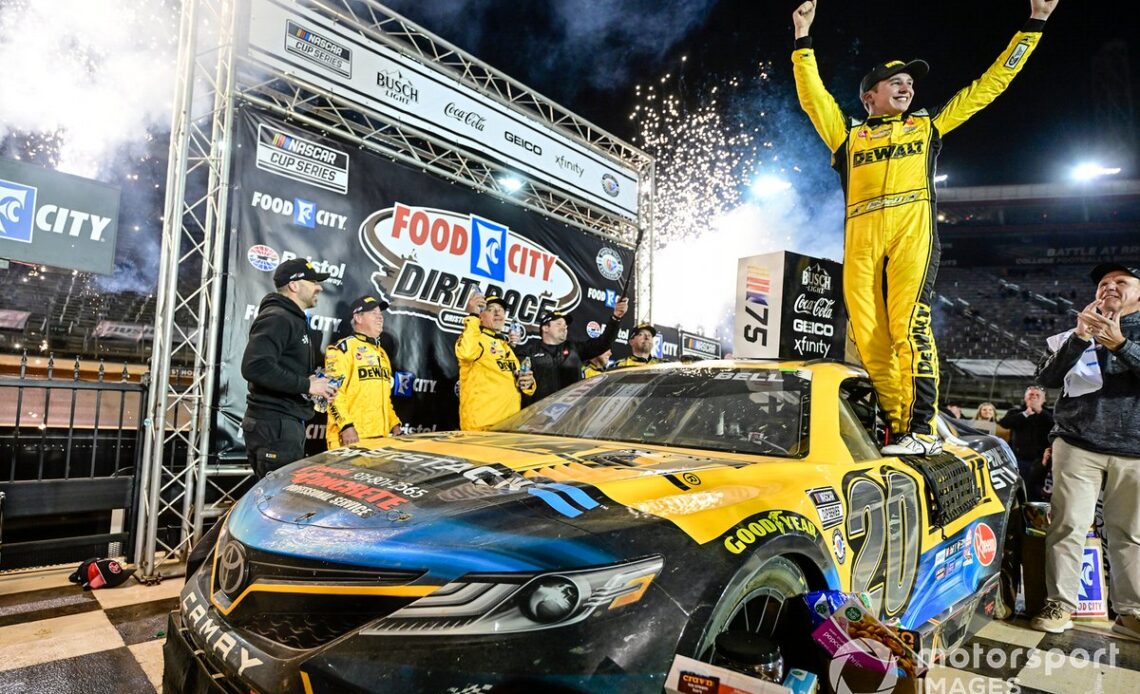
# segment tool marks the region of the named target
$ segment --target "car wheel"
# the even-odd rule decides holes
[[[805,574],[793,560],[780,556],[766,558],[757,568],[743,570],[727,585],[711,616],[697,652],[700,660],[710,663],[715,655],[715,639],[724,631],[743,631],[776,638],[777,643],[787,643],[783,639],[790,631],[803,625],[792,624],[801,611],[787,608],[794,598],[807,592],[809,587]]]

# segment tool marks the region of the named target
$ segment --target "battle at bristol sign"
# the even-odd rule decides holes
[[[739,259],[734,338],[735,356],[757,358],[809,359],[821,358],[844,359],[846,316],[842,300],[841,265],[834,261],[819,259],[788,252],[779,252]]]
[[[576,276],[559,256],[536,242],[511,231],[505,224],[474,214],[397,204],[368,216],[361,228],[361,245],[378,267],[370,277],[376,290],[394,304],[399,301],[398,311],[434,318],[441,329],[454,333],[462,331],[466,302],[473,291],[502,296],[509,317],[535,329],[538,316],[547,311],[572,311],[581,301],[582,289]]]

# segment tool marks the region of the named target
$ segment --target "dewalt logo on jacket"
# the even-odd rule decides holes
[[[864,151],[857,151],[853,153],[853,166],[860,166],[881,161],[919,155],[924,153],[924,143],[920,141],[915,141],[872,148]]]

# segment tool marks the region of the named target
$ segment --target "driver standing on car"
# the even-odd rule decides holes
[[[459,425],[461,430],[468,431],[484,430],[521,409],[521,394],[534,394],[536,383],[532,372],[520,372],[520,364],[510,344],[509,337],[503,333],[506,316],[506,305],[500,297],[492,295],[486,297],[473,292],[465,305],[469,315],[464,318],[464,329],[455,343],[455,352],[459,365]]]
[[[400,435],[401,423],[392,405],[393,373],[388,355],[379,342],[385,321],[383,311],[389,307],[389,303],[370,295],[365,295],[356,300],[351,307],[351,320],[353,334],[328,347],[325,356],[325,372],[331,378],[342,377],[343,380],[335,398],[329,404],[326,437],[329,449],[356,444],[363,438],[375,438]]]

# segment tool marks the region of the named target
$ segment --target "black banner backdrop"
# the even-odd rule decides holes
[[[523,324],[535,340],[538,314],[548,309],[575,313],[570,339],[584,339],[600,330],[616,302],[616,284],[633,257],[632,250],[521,208],[284,122],[251,108],[243,108],[237,133],[224,302],[214,451],[225,458],[244,455],[239,425],[245,410],[246,384],[239,369],[251,322],[264,295],[273,290],[272,272],[283,260],[302,256],[331,276],[309,317],[310,328],[321,333],[321,348],[351,331],[347,308],[360,294],[376,294],[391,302],[384,328],[395,373],[394,403],[400,418],[414,431],[448,430],[458,426],[457,365],[453,350],[471,290],[503,292],[510,319]],[[313,419],[306,433],[310,450],[324,449],[324,420]]]

